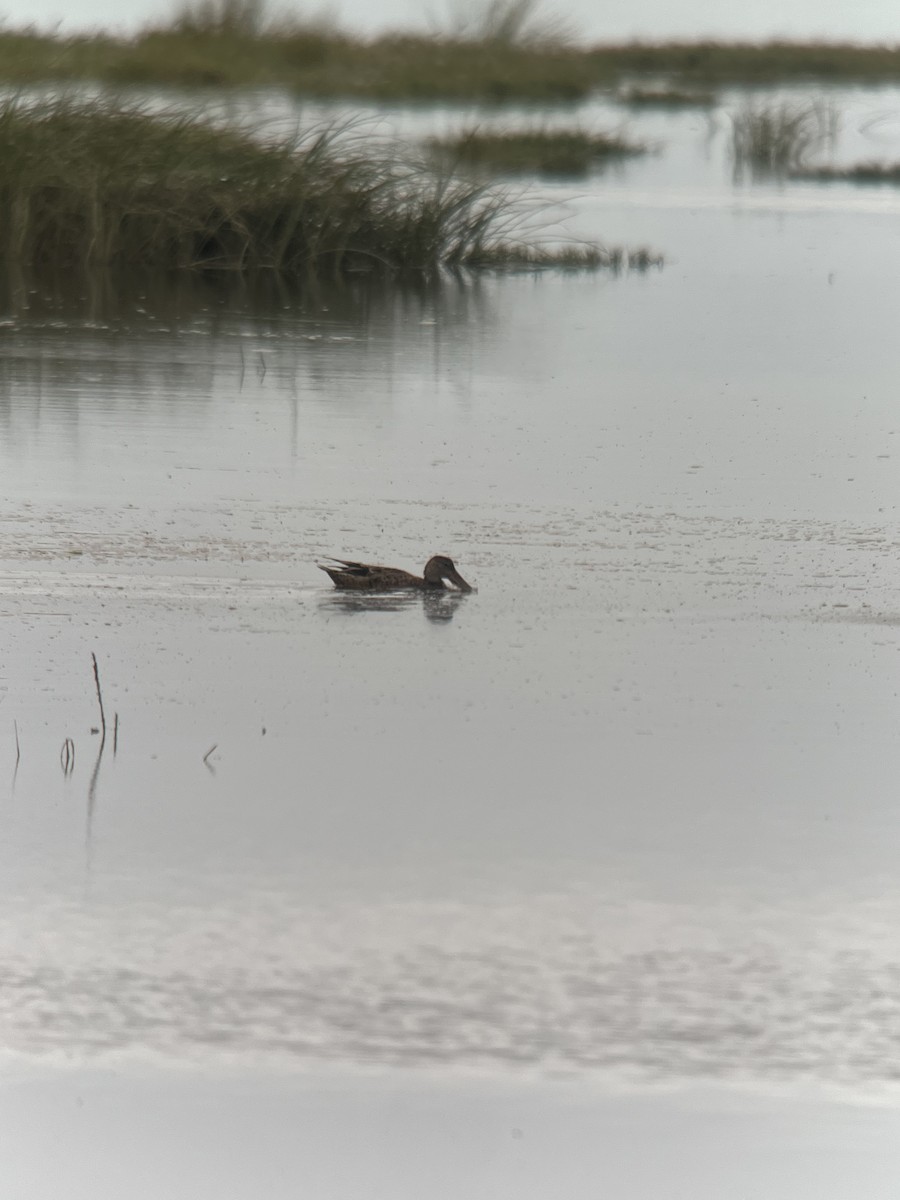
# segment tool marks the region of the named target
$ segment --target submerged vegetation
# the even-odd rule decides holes
[[[834,141],[837,131],[837,114],[829,104],[821,101],[807,103],[776,102],[767,104],[749,104],[733,116],[732,139],[732,154],[736,172],[747,170],[756,175],[780,175],[801,170],[809,154]]]
[[[577,128],[552,129],[548,128],[490,131],[475,127],[452,137],[431,140],[430,145],[432,149],[456,162],[507,174],[534,173],[559,176],[584,176],[592,168],[603,163],[647,153],[647,146],[629,141],[615,134],[592,134]]]
[[[525,214],[510,193],[379,156],[336,129],[271,143],[191,117],[153,113],[139,107],[57,100],[30,107],[12,100],[0,108],[0,207],[6,216],[0,235],[0,265],[8,272],[139,269],[244,274],[266,269],[293,278],[317,274],[336,278],[359,272],[402,274],[432,272],[442,267],[505,268],[622,266],[628,261],[624,252],[580,245],[554,249],[520,238]]]

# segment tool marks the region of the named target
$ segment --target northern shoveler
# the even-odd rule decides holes
[[[445,579],[464,592],[473,591],[472,587],[462,577],[449,557],[439,555],[431,558],[426,564],[422,578],[401,569],[377,565],[370,565],[339,559],[330,559],[336,566],[316,564],[329,575],[337,588],[385,591],[412,589],[445,590]]]

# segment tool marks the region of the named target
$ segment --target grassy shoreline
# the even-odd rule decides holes
[[[125,85],[228,87],[279,86],[308,96],[372,98],[376,100],[575,103],[599,88],[615,89],[645,81],[674,90],[811,81],[822,83],[900,83],[900,46],[862,46],[850,44],[773,41],[759,44],[705,42],[633,43],[582,47],[563,42],[398,34],[364,40],[320,24],[247,29],[224,22],[210,28],[175,22],[124,40],[100,33],[62,38],[27,30],[0,29],[0,82],[13,85],[42,82],[87,81]]]
[[[0,268],[9,273],[133,270],[233,275],[273,272],[294,280],[317,275],[336,279],[362,273],[402,276],[462,268],[474,270],[641,268],[657,263],[650,253],[578,244],[552,248],[522,236],[527,215],[514,195],[486,184],[403,162],[330,129],[273,143],[190,116],[154,113],[140,107],[62,99],[31,106],[11,100],[0,106],[0,208],[7,216],[0,230]]]

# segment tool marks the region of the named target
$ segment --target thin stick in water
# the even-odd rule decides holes
[[[16,759],[13,773],[12,775],[11,786],[14,790],[20,763],[20,756],[21,758],[17,721],[14,720],[14,728],[16,747]]]
[[[118,712],[114,712],[113,739],[113,754],[115,758],[117,751],[117,745],[119,721]]]
[[[100,710],[101,730],[102,741],[105,741],[106,731],[106,722],[97,662],[96,655],[92,652],[93,671],[95,682],[98,701]]]

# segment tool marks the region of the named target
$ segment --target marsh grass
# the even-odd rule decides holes
[[[756,86],[792,82],[884,82],[900,80],[900,45],[863,45],[833,42],[802,42],[777,39],[759,43],[703,41],[688,41],[659,43],[637,42],[596,46],[586,51],[593,65],[596,77],[662,77],[684,85],[710,87],[727,84]]]
[[[805,168],[792,172],[792,178],[802,179],[819,182],[846,182],[864,185],[900,185],[900,162],[888,163],[873,161],[865,161],[843,168],[822,166]]]
[[[833,142],[837,133],[838,118],[834,108],[824,101],[813,101],[808,103],[780,102],[747,105],[732,117],[732,155],[735,171],[739,175],[745,172],[759,176],[783,175],[801,169],[810,154]]]
[[[430,140],[431,150],[451,161],[504,174],[535,173],[545,175],[577,177],[586,175],[591,169],[604,163],[647,153],[647,145],[631,142],[615,134],[593,134],[577,128],[558,129],[542,128],[491,131],[473,127],[453,137]]]
[[[287,26],[250,37],[228,26],[210,32],[189,25],[149,30],[129,44],[105,42],[104,53],[87,56],[85,47],[70,45],[55,69],[61,74],[69,66],[73,74],[106,80],[184,86],[283,86],[301,95],[364,97],[385,100],[404,99],[419,102],[474,100],[490,103],[525,100],[537,102],[575,102],[587,96],[594,85],[590,65],[582,52],[560,45],[509,44],[497,40],[473,41],[409,35],[389,35],[365,42],[324,26]]]
[[[522,0],[495,0],[474,20],[469,16],[432,35],[396,34],[367,39],[354,37],[325,20],[269,17],[261,0],[190,0],[173,19],[127,39],[98,34],[67,37],[44,35],[32,30],[0,29],[0,81],[11,83],[75,80],[163,86],[280,86],[304,95],[362,97],[430,102],[444,100],[565,102],[580,100],[596,89],[665,78],[673,89],[695,90],[725,84],[769,84],[788,81],[883,82],[900,80],[900,47],[778,42],[761,44],[691,43],[635,43],[581,47]]]
[[[621,91],[617,98],[623,105],[632,108],[644,108],[673,109],[696,108],[710,109],[718,105],[718,98],[714,92],[707,90],[688,90],[671,87],[643,87],[633,86]]]
[[[152,114],[141,107],[59,100],[30,106],[12,100],[0,108],[0,210],[7,216],[0,230],[0,264],[9,272],[125,270],[182,271],[242,275],[265,270],[296,278],[316,274],[338,278],[360,271],[400,275],[457,267],[612,265],[610,252],[582,246],[544,252],[522,242],[523,212],[515,197],[494,187],[377,155],[345,131],[330,130],[265,144],[245,133],[184,116]]]

